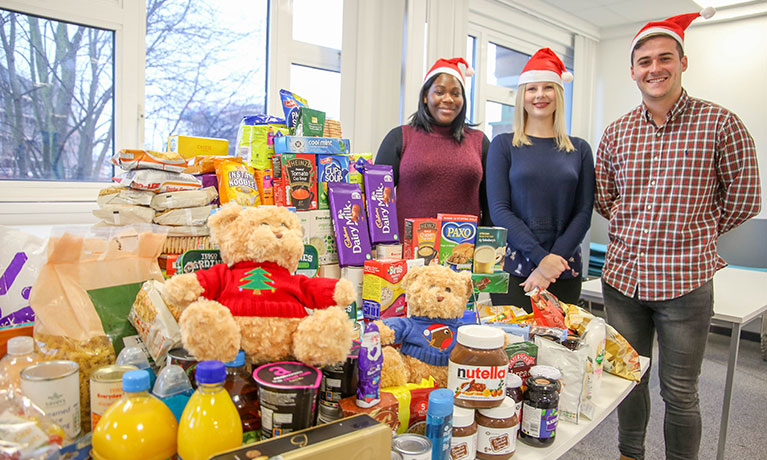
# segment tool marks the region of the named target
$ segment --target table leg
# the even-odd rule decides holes
[[[730,350],[726,377],[724,397],[721,416],[721,421],[719,435],[719,440],[717,454],[717,460],[724,460],[724,456],[729,418],[730,407],[732,396],[732,389],[736,364],[738,355],[741,328],[741,324],[733,323],[731,333]]]

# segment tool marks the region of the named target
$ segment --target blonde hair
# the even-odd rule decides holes
[[[567,152],[573,152],[575,149],[567,133],[564,105],[565,107],[563,87],[553,82],[555,90],[556,104],[553,123],[556,143],[559,150],[563,150]],[[533,144],[525,132],[525,128],[527,119],[527,114],[524,108],[524,94],[526,90],[526,83],[518,86],[516,97],[515,108],[513,122],[513,135],[512,146],[519,147]]]

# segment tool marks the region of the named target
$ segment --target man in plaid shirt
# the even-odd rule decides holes
[[[597,153],[596,176],[596,210],[609,220],[609,243],[602,276],[604,303],[609,321],[643,356],[652,356],[653,334],[658,333],[660,386],[665,405],[664,431],[667,459],[697,459],[702,431],[697,385],[713,308],[713,273],[727,265],[717,254],[717,238],[760,212],[760,186],[754,141],[738,117],[720,106],[688,96],[680,82],[689,62],[683,52],[684,29],[698,16],[710,17],[710,10],[649,23],[635,36],[631,49],[631,73],[642,95],[642,104],[607,127]],[[644,459],[644,440],[650,412],[649,373],[619,407],[619,447],[622,458]]]

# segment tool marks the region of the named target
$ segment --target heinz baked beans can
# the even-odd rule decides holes
[[[69,439],[74,439],[81,433],[80,404],[79,366],[75,361],[61,360],[46,361],[26,367],[20,374],[22,391],[56,423],[63,429]]]
[[[122,375],[126,372],[132,370],[138,370],[137,366],[127,365],[108,365],[100,368],[91,373],[90,378],[90,396],[91,418],[91,430],[95,429],[96,425],[107,409],[111,404],[119,400],[123,396],[122,383]]]

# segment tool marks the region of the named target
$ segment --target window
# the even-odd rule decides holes
[[[466,78],[466,102],[468,105],[466,114],[468,119],[473,122],[475,121],[474,106],[475,92],[474,75],[470,78]],[[470,35],[467,38],[467,42],[466,59],[472,69],[474,69],[476,76],[476,54],[475,50],[477,43],[477,38]]]
[[[30,181],[109,181],[112,176],[111,158],[115,146],[114,101],[115,35],[113,31],[56,20],[0,8],[0,14],[3,58],[0,67],[0,179]]]
[[[501,86],[507,88],[517,88],[519,77],[525,65],[531,56],[530,55],[489,42],[488,47],[487,72],[487,84]]]
[[[293,36],[294,40],[338,50],[342,48],[343,0],[293,0]]]
[[[291,76],[290,89],[305,99],[306,99],[309,106],[325,112],[327,118],[338,120],[340,119],[340,108],[341,76],[340,72],[331,71],[293,64],[291,67]]]
[[[493,102],[487,102],[485,106],[486,110],[485,117],[485,133],[489,139],[492,139],[499,134],[508,132],[512,132],[513,126],[513,120],[515,107],[513,105],[509,105]]]
[[[266,113],[267,22],[268,14],[268,0],[193,1],[189,0],[146,0],[146,71],[145,80],[146,102],[144,129],[144,146],[150,150],[167,150],[168,136],[174,134],[228,139],[230,154],[235,155],[235,144],[239,123],[244,115]]]

